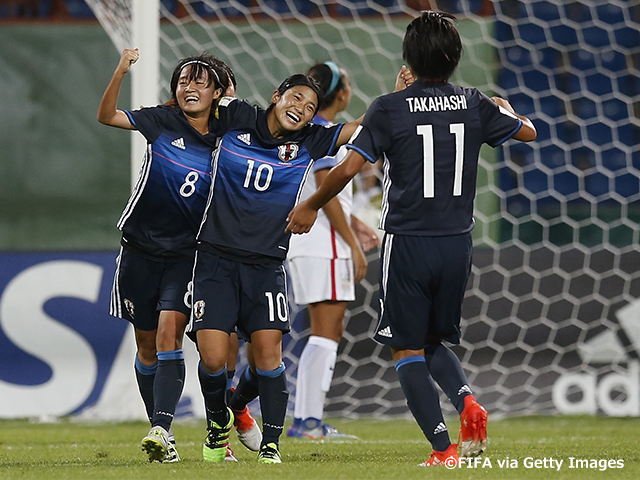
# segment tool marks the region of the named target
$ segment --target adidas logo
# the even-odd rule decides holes
[[[388,326],[383,329],[379,330],[377,334],[384,337],[391,338],[393,337],[391,330],[389,326]]]
[[[170,143],[172,145],[183,150],[186,150],[186,146],[185,145],[183,137],[176,139]]]
[[[560,414],[571,413],[583,413],[595,415],[600,410],[606,415],[623,417],[624,416],[640,416],[640,364],[634,355],[640,353],[640,298],[616,311],[619,327],[632,345],[626,347],[613,329],[605,330],[587,341],[577,345],[579,354],[583,362],[604,365],[610,364],[613,370],[605,375],[591,371],[565,372],[553,384],[552,397],[554,406]],[[620,371],[617,364],[627,363],[626,371]],[[624,397],[612,400],[617,393],[624,392]],[[578,391],[581,397],[577,402],[574,397]],[[636,351],[627,353],[630,349]]]
[[[626,349],[615,331],[610,329],[602,332],[582,344],[578,344],[578,352],[584,363],[608,363],[625,362],[630,360],[629,356],[625,353]],[[619,322],[620,326],[636,351],[640,354],[640,299],[635,301],[619,309],[615,314]]]
[[[472,394],[472,392],[469,386],[465,384],[459,390],[457,394],[459,396],[465,393],[470,394]]]
[[[245,133],[237,135],[237,139],[246,144],[247,145],[251,145],[251,141],[250,134],[248,133]]]
[[[447,431],[447,429],[446,425],[442,422],[440,422],[436,427],[433,432],[434,436],[436,434],[442,433]]]

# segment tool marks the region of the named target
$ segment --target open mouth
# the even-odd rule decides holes
[[[286,112],[286,116],[294,123],[299,123],[301,119],[296,115],[290,112]]]
[[[187,96],[185,99],[185,103],[197,103],[199,100],[200,99],[196,96]]]

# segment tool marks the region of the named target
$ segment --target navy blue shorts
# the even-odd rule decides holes
[[[436,237],[396,235],[387,233],[384,238],[381,253],[379,322],[374,338],[378,342],[399,349],[421,350],[427,344],[442,340],[455,344],[460,343],[460,322],[463,300],[471,268],[472,254],[472,234]]]
[[[283,264],[277,261],[267,264],[249,264],[225,258],[203,250],[197,250],[194,271],[193,305],[190,324],[187,329],[190,338],[194,339],[196,331],[206,329],[220,330],[229,333],[236,331],[246,340],[250,340],[252,333],[259,330],[279,330],[285,333],[290,332],[290,318],[288,305],[285,270]]]
[[[178,311],[188,316],[191,308],[188,295],[193,268],[193,260],[171,261],[152,260],[129,249],[121,248],[120,253],[116,260],[117,266],[112,289],[110,307],[110,315],[128,320],[138,329],[148,331],[157,329],[159,311]]]

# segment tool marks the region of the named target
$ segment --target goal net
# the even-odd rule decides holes
[[[318,61],[334,60],[350,73],[354,99],[341,121],[359,117],[375,97],[391,90],[401,63],[401,43],[407,23],[424,7],[453,12],[459,18],[465,53],[454,82],[508,98],[518,112],[531,117],[538,130],[538,140],[528,145],[510,141],[501,148],[482,150],[476,211],[474,263],[463,310],[463,343],[453,348],[462,361],[476,396],[493,414],[570,413],[640,414],[638,355],[640,351],[640,151],[640,2],[628,0],[535,1],[422,0],[227,0],[164,0],[160,1],[160,100],[169,99],[168,80],[178,59],[207,50],[231,64],[238,80],[238,95],[265,107],[278,84],[291,73],[302,72]],[[406,415],[407,409],[388,350],[371,340],[377,323],[377,253],[371,253],[369,277],[357,287],[357,300],[350,306],[326,411],[329,416]],[[87,0],[119,49],[131,43],[127,0]],[[297,361],[309,331],[306,311],[292,305],[293,329],[284,346],[293,401]],[[99,6],[120,10],[114,14],[99,14]],[[361,214],[372,217],[370,206]]]

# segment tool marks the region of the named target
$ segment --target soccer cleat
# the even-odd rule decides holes
[[[233,452],[230,447],[227,447],[225,456],[224,461],[233,462],[238,462],[237,458],[235,457]]]
[[[328,424],[321,423],[315,419],[308,419],[307,421],[303,421],[300,419],[294,419],[293,423],[287,431],[287,436],[297,438],[305,438],[317,440],[337,441],[344,440],[358,440],[358,437],[340,432],[334,427]],[[309,423],[315,423],[317,424],[309,429]],[[314,422],[309,422],[309,420],[314,420]]]
[[[172,463],[179,462],[180,458],[176,448],[176,443],[174,438],[170,437],[168,440],[168,446],[165,458],[161,461],[164,463]]]
[[[218,463],[224,461],[227,455],[227,451],[229,447],[229,437],[231,428],[233,424],[234,418],[232,411],[228,409],[230,419],[227,424],[222,427],[214,422],[210,422],[208,429],[208,434],[203,445],[203,457],[205,461]]]
[[[152,426],[147,436],[144,437],[141,442],[141,447],[143,451],[145,451],[149,458],[149,462],[157,461],[161,462],[165,460],[169,447],[168,448],[169,440],[168,442],[169,434],[165,429],[159,426]]]
[[[281,459],[278,447],[278,445],[274,443],[268,443],[260,448],[258,456],[258,463],[271,464],[277,464],[281,463]]]
[[[456,444],[452,444],[444,451],[432,451],[430,458],[426,461],[418,465],[422,467],[439,466],[445,466],[449,468],[452,468],[460,465],[460,458],[457,451],[458,445]]]
[[[243,410],[238,410],[232,409],[235,417],[234,424],[238,438],[245,447],[252,451],[259,451],[262,440],[262,434],[260,429],[255,420],[251,415],[248,407],[246,405]]]
[[[460,444],[462,457],[474,457],[479,455],[486,449],[488,441],[486,428],[488,416],[487,412],[475,399],[471,394],[464,398],[464,409],[460,416],[461,422],[458,443]]]

